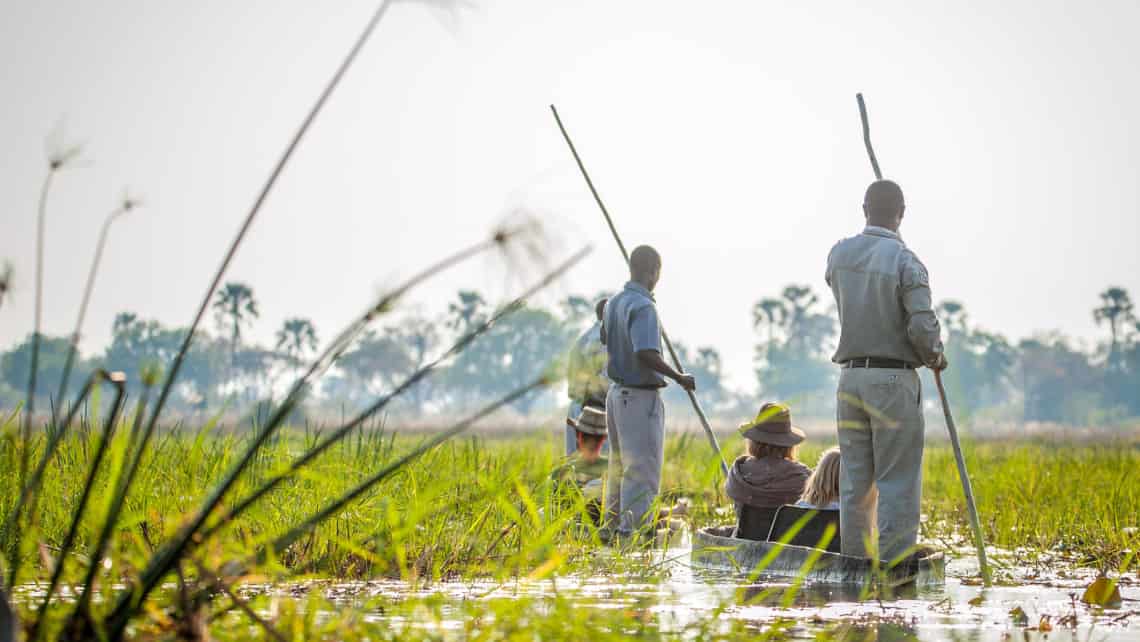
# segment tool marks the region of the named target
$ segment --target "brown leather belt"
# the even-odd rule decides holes
[[[870,357],[862,357],[847,361],[842,364],[843,368],[903,369],[913,370],[919,367],[910,363],[898,360]]]

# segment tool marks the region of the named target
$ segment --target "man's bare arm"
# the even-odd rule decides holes
[[[637,358],[642,365],[653,370],[658,373],[675,381],[684,389],[688,391],[695,391],[695,380],[692,375],[678,372],[670,366],[662,357],[661,353],[655,350],[641,350],[636,353]]]

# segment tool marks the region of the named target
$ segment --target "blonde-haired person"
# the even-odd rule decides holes
[[[822,452],[816,467],[808,479],[804,490],[796,506],[824,510],[839,510],[840,506],[839,497],[839,486],[841,463],[841,450],[837,447],[833,447]]]

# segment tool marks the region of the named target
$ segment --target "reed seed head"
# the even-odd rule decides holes
[[[49,135],[46,145],[49,170],[54,172],[78,161],[83,150],[83,143],[64,142],[63,127],[58,127]]]
[[[505,215],[497,227],[493,237],[497,243],[512,274],[523,275],[528,273],[530,268],[536,267],[543,272],[549,271],[550,267],[548,257],[557,249],[539,213],[523,207],[516,207]]]
[[[155,361],[149,361],[141,365],[139,373],[140,380],[145,387],[150,387],[158,384],[162,374],[162,368],[159,362]]]
[[[13,277],[13,267],[10,261],[5,260],[0,267],[0,296],[10,291]]]

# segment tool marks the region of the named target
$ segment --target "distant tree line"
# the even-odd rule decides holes
[[[214,332],[199,331],[183,363],[171,405],[183,412],[214,412],[221,407],[246,411],[252,404],[279,397],[317,353],[321,337],[311,320],[301,317],[284,319],[270,346],[247,339],[261,315],[252,287],[232,281],[220,288],[213,299]],[[594,298],[575,295],[563,298],[553,309],[526,305],[507,314],[430,377],[420,381],[389,408],[405,414],[442,413],[471,407],[514,390],[550,367],[561,368],[567,348],[594,322]],[[478,291],[460,290],[437,319],[415,314],[379,319],[376,327],[363,333],[344,354],[310,397],[309,408],[333,412],[363,407],[393,389],[452,345],[457,339],[483,324],[496,310]],[[82,382],[97,367],[126,372],[129,393],[139,394],[143,370],[168,367],[185,337],[185,331],[123,311],[114,318],[111,342],[101,353],[87,355],[78,362],[69,397],[77,394]],[[30,361],[30,338],[0,355],[0,397],[7,408],[22,400]],[[52,403],[69,345],[67,337],[42,337],[36,398]],[[708,347],[692,353],[681,344],[682,357],[714,400],[727,396],[722,391],[719,353]],[[513,405],[521,414],[565,403],[564,395],[557,389],[546,394],[526,396]]]
[[[1103,424],[1140,416],[1140,323],[1127,290],[1112,286],[1100,294],[1097,306],[1091,312],[1093,320],[1108,331],[1108,337],[1091,350],[1082,350],[1070,339],[1058,333],[1043,333],[1014,343],[1003,336],[971,325],[963,303],[943,300],[937,307],[950,366],[943,378],[955,408],[999,420],[1052,422],[1084,425]],[[754,363],[759,392],[762,396],[788,400],[814,414],[830,413],[834,407],[835,378],[839,374],[830,360],[837,340],[838,322],[834,305],[824,306],[809,286],[786,286],[779,296],[760,300],[753,306],[753,321],[757,334]],[[929,371],[923,370],[928,403],[936,403]]]
[[[946,300],[937,306],[951,365],[944,379],[958,411],[1004,420],[1094,424],[1140,416],[1140,325],[1127,290],[1115,287],[1104,290],[1091,317],[1108,332],[1103,342],[1086,351],[1061,334],[1042,334],[1015,343],[971,324],[963,304]],[[790,401],[802,415],[832,415],[837,368],[830,361],[839,330],[834,306],[809,286],[789,285],[778,296],[762,299],[753,306],[755,390],[731,391],[724,385],[721,355],[715,348],[675,345],[683,365],[696,377],[701,401],[709,412],[738,416],[755,407],[757,397]],[[220,407],[244,408],[280,395],[317,353],[321,337],[311,320],[301,317],[284,319],[271,345],[261,345],[246,338],[261,316],[256,298],[249,285],[233,282],[225,284],[214,297],[215,333],[200,331],[187,354],[172,401],[182,412],[213,411]],[[596,297],[568,296],[551,308],[524,306],[506,316],[433,375],[419,383],[390,408],[396,413],[444,413],[470,407],[508,392],[559,361],[578,336],[593,324]],[[360,408],[388,392],[449,347],[456,339],[489,319],[495,308],[477,291],[462,290],[436,319],[414,314],[395,317],[364,333],[345,353],[311,396],[309,407],[333,411]],[[100,353],[88,354],[79,362],[70,397],[95,367],[127,372],[130,393],[138,393],[143,372],[167,368],[185,337],[185,332],[124,311],[114,318],[111,343]],[[0,399],[7,408],[21,401],[30,361],[29,339],[0,354]],[[36,395],[47,404],[55,392],[69,345],[67,337],[43,337]],[[522,399],[514,407],[523,413],[560,406],[565,400],[558,390]],[[671,386],[666,393],[666,403],[687,404],[683,393]],[[927,402],[934,403],[933,385],[927,380]]]

